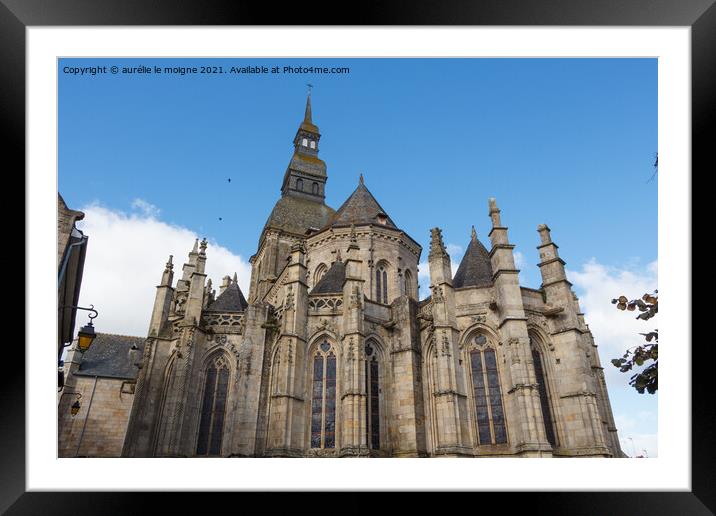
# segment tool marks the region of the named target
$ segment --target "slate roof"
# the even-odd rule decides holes
[[[237,283],[233,282],[207,307],[206,311],[213,312],[234,312],[243,311],[249,306],[240,288]]]
[[[292,195],[285,195],[278,200],[267,220],[264,230],[269,228],[278,229],[288,232],[304,236],[309,228],[322,228],[327,224],[331,217],[335,213],[333,209],[320,202]]]
[[[371,224],[382,225],[394,229],[398,229],[397,227],[364,184],[362,176],[360,182],[356,189],[337,211],[330,220],[328,225],[335,227],[355,225],[366,225]],[[383,214],[385,223],[381,224],[378,214]]]
[[[139,370],[136,364],[142,360],[145,341],[145,337],[139,337],[102,333],[97,333],[96,337],[91,346],[83,355],[79,368],[74,374],[80,376],[95,376],[126,379],[136,379]],[[133,345],[137,349],[132,349]]]
[[[346,269],[345,265],[342,261],[338,260],[331,267],[309,293],[314,294],[327,294],[340,293],[342,292],[346,277]]]
[[[453,287],[457,288],[473,286],[480,287],[491,286],[493,273],[490,260],[489,253],[485,247],[478,239],[473,229],[472,238],[463,258],[453,279]]]

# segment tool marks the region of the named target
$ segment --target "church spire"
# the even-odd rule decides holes
[[[309,91],[307,96],[304,120],[303,122],[307,124],[313,125],[312,120],[311,96],[311,91],[312,85],[309,84]]]

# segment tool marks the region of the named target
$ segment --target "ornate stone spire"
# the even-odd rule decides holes
[[[442,232],[440,228],[436,227],[431,229],[431,239],[429,255],[443,255],[447,254],[443,240],[442,236]]]
[[[305,112],[304,119],[304,123],[308,124],[313,125],[312,120],[311,96],[311,85],[309,85],[309,91],[307,96]]]
[[[162,275],[161,286],[171,286],[173,279],[173,256],[169,254],[169,258],[166,263],[165,268]]]
[[[475,241],[477,240],[477,236],[476,231],[474,225],[472,225],[471,234],[471,241]]]

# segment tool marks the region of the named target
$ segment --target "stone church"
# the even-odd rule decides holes
[[[121,455],[128,457],[496,457],[623,457],[596,347],[547,226],[538,226],[542,286],[538,290],[521,287],[506,226],[495,199],[488,200],[490,250],[479,240],[474,228],[465,255],[454,273],[439,228],[432,229],[428,255],[431,296],[418,300],[418,266],[423,248],[380,206],[361,176],[354,192],[336,211],[325,203],[327,166],[319,157],[320,128],[313,122],[310,96],[293,142],[294,150],[282,180],[281,195],[270,213],[250,261],[252,270],[248,296],[240,289],[235,276],[225,276],[216,293],[204,270],[210,255],[206,240],[195,243],[175,283],[171,255],[158,284],[148,335],[137,358],[138,375]]]

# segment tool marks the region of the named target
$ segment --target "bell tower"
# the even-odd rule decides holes
[[[312,120],[311,94],[309,89],[306,104],[304,118],[298,129],[293,141],[294,147],[294,153],[284,176],[281,191],[283,196],[288,195],[305,198],[322,203],[325,198],[325,185],[327,178],[326,165],[318,156],[318,148],[320,137],[319,129]]]

